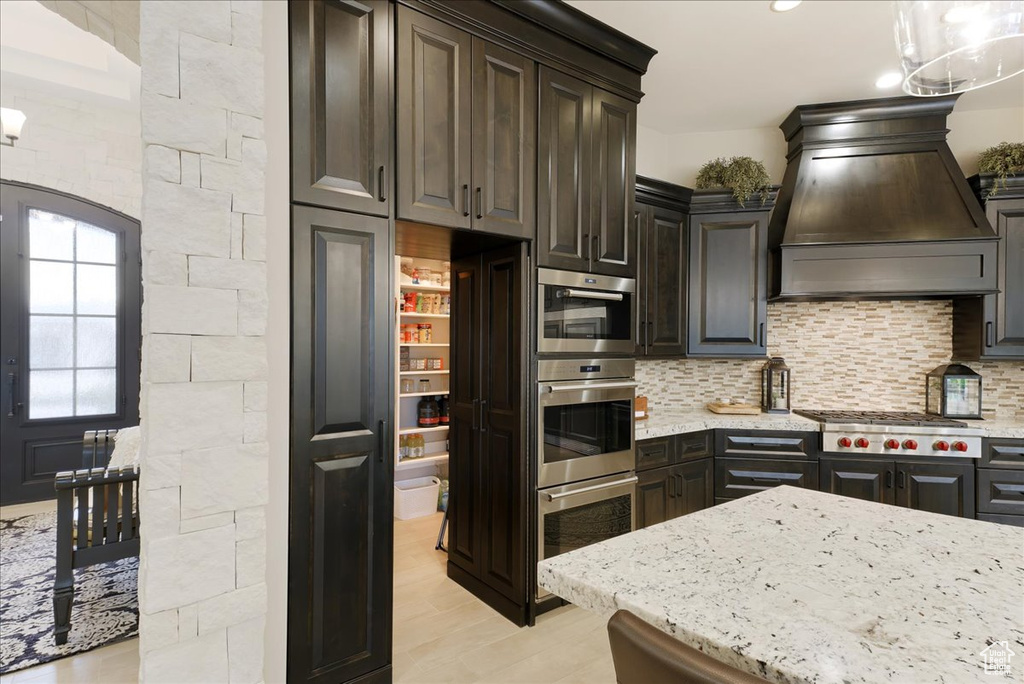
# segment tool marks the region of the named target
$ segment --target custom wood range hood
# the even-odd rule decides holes
[[[788,164],[769,230],[770,266],[770,294],[773,299],[836,299],[939,298],[996,293],[996,252],[998,239],[946,143],[946,116],[952,111],[957,96],[933,98],[905,97],[799,106],[780,124],[788,143]]]

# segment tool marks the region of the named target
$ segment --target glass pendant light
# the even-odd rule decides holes
[[[894,2],[896,37],[904,75],[903,90],[910,95],[926,97],[961,93],[995,83],[1024,72],[1024,1],[916,1],[898,0]]]

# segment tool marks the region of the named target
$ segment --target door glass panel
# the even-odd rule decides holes
[[[30,265],[30,300],[29,305],[30,313],[74,314],[74,264],[31,260]]]
[[[543,520],[544,558],[548,558],[612,538],[632,531],[631,495],[626,494],[616,497],[559,511],[545,514]]]
[[[69,218],[36,209],[29,209],[28,215],[29,221],[29,251],[31,259],[46,259],[68,261],[74,260],[75,221]]]
[[[28,415],[30,420],[116,413],[118,392],[117,345],[117,304],[119,297],[117,274],[118,236],[115,232],[53,213],[32,209],[28,213],[29,275],[29,334]]]
[[[116,313],[116,266],[77,265],[77,311],[78,315],[87,314],[101,314],[112,315]]]
[[[74,319],[69,316],[44,316],[32,315],[30,319],[30,369],[65,369],[73,367],[74,332],[73,327]]]
[[[77,321],[77,357],[75,365],[81,368],[100,367],[112,368],[116,366],[116,319],[112,317],[79,317]]]
[[[99,415],[115,413],[116,409],[116,369],[103,369],[101,370],[80,370],[76,372],[76,410],[75,415]]]
[[[29,418],[34,419],[61,417],[74,415],[74,372],[69,370],[65,371],[40,371],[32,370],[29,375]]]
[[[105,229],[78,221],[77,228],[77,255],[76,260],[80,262],[92,262],[110,264],[116,264],[117,235]]]
[[[549,406],[543,409],[544,452],[542,461],[549,463],[618,452],[630,449],[633,430],[632,400],[624,400]]]

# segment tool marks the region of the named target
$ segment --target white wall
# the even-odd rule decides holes
[[[637,173],[690,187],[694,185],[698,170],[703,163],[716,157],[749,156],[763,161],[774,183],[781,183],[786,164],[786,144],[783,134],[777,127],[701,133],[669,135],[641,126],[638,130]],[[1004,141],[1024,141],[1024,107],[954,112],[948,117],[948,140],[952,151],[966,174],[971,175],[977,172],[977,156],[984,149]]]
[[[5,74],[0,87],[0,105],[23,111],[27,118],[22,134],[13,147],[0,146],[0,178],[39,185],[87,199],[135,218],[140,218],[142,190],[141,177],[142,158],[140,114],[137,97],[133,103],[104,105],[89,97],[77,97],[75,91],[68,90],[60,95],[35,85],[32,80]]]
[[[267,267],[269,306],[267,335],[269,380],[268,411],[268,435],[270,447],[269,494],[267,509],[267,572],[268,599],[265,641],[265,681],[269,684],[284,683],[286,676],[289,451],[290,407],[290,213],[288,75],[288,38],[287,3],[268,0],[264,2],[264,45],[266,93],[265,134],[267,145],[266,203],[267,231]]]

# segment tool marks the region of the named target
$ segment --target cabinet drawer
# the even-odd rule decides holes
[[[978,500],[978,512],[1000,514],[1024,514],[1024,470],[1006,470],[978,469],[977,474]]]
[[[760,431],[746,431],[716,430],[715,456],[756,457],[764,457],[792,459],[809,459],[817,457],[819,450],[820,432]]]
[[[715,457],[715,497],[736,498],[784,484],[809,489],[818,490],[818,462],[751,459],[723,458]]]
[[[676,442],[675,435],[656,438],[635,442],[636,472],[670,465],[675,461]]]
[[[981,468],[993,468],[1016,469],[1024,470],[1024,439],[1012,439],[988,438],[983,441],[983,450],[982,457],[978,465]]]
[[[702,431],[649,439],[636,442],[636,470],[641,471],[710,457],[713,442],[712,431]]]
[[[1015,515],[995,514],[991,514],[979,513],[976,519],[984,521],[1020,527],[1024,527],[1024,515],[1019,516]]]

